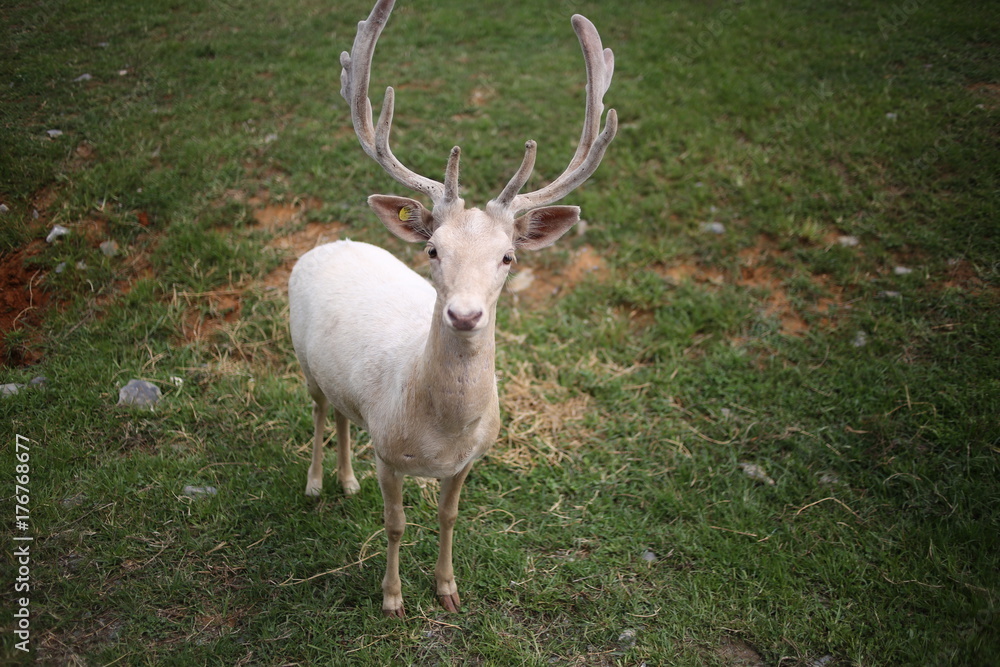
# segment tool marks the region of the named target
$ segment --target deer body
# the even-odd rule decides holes
[[[368,244],[339,241],[314,248],[297,262],[289,282],[290,314],[293,342],[313,398],[324,397],[337,412],[370,433],[379,460],[399,474],[435,478],[454,477],[494,443],[500,426],[492,330],[474,339],[453,333],[438,314],[444,309],[433,286],[385,250]]]
[[[337,430],[338,477],[345,494],[355,494],[360,488],[352,470],[349,431],[351,420],[370,432],[383,504],[388,545],[382,609],[386,615],[403,617],[403,604],[399,574],[399,548],[406,524],[401,487],[405,474],[441,479],[438,514],[440,547],[435,573],[438,597],[447,610],[456,611],[460,603],[452,565],[452,538],[461,487],[473,464],[495,442],[501,425],[495,369],[495,325],[497,301],[517,251],[546,248],[580,220],[577,206],[549,206],[583,183],[596,169],[616,131],[618,117],[610,109],[604,129],[599,132],[604,93],[612,81],[613,57],[610,49],[603,49],[595,27],[580,15],[572,19],[584,53],[588,76],[586,114],[579,147],[564,173],[539,191],[520,194],[533,169],[536,145],[527,141],[522,165],[498,197],[481,209],[467,208],[458,193],[459,147],[452,149],[442,183],[412,172],[396,159],[388,148],[395,94],[388,87],[376,128],[372,121],[368,87],[373,50],[395,0],[378,0],[367,20],[360,23],[351,53],[342,53],[342,96],[350,103],[355,130],[364,150],[397,181],[434,201],[431,210],[413,198],[372,194],[368,203],[389,231],[406,241],[425,244],[432,274],[429,283],[386,251],[368,244],[340,241],[315,248],[298,260],[289,281],[290,323],[293,344],[314,403],[313,453],[305,493],[316,497],[322,489],[324,429],[328,407],[333,406]]]

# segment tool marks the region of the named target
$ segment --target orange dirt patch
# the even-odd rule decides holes
[[[715,286],[734,284],[752,291],[759,296],[759,312],[765,316],[779,321],[782,334],[793,336],[804,335],[810,328],[806,314],[830,315],[833,308],[845,305],[842,288],[832,284],[823,276],[813,276],[812,281],[831,296],[819,297],[802,312],[793,305],[784,284],[786,278],[774,267],[774,260],[780,252],[773,240],[763,234],[753,246],[742,250],[738,254],[738,276],[733,276],[716,267],[688,261],[654,267],[656,271],[667,280],[674,284],[690,281]],[[831,244],[838,242],[840,234],[832,234],[827,237]],[[824,326],[831,324],[828,316],[820,320]]]
[[[188,306],[183,320],[181,333],[186,343],[207,339],[222,328],[225,324],[234,322],[241,316],[241,306],[242,288],[234,288],[203,293],[177,293],[177,298],[185,300]]]
[[[264,204],[254,211],[253,216],[257,224],[267,229],[273,229],[289,225],[298,222],[307,210],[319,208],[322,204],[318,199],[313,198],[297,199],[291,202],[266,202],[266,195],[260,195],[250,199],[249,204]]]
[[[299,257],[318,245],[331,242],[341,238],[344,227],[341,223],[314,223],[309,223],[302,229],[287,235],[278,237],[268,243],[268,247],[276,249],[282,253],[283,259],[281,266],[264,277],[261,281],[265,288],[278,289],[284,292],[287,288],[288,279],[295,262]]]
[[[44,276],[40,270],[26,267],[26,263],[29,258],[40,253],[44,245],[39,241],[35,241],[27,246],[0,258],[0,366],[9,365],[29,365],[38,361],[41,355],[33,347],[33,339],[8,349],[9,335],[13,332],[37,327],[42,321],[44,312],[50,301],[50,297],[43,287],[42,280]]]
[[[568,263],[563,267],[555,270],[527,267],[520,270],[509,280],[507,288],[518,300],[524,299],[530,302],[539,302],[563,292],[571,290],[582,281],[591,276],[600,281],[607,279],[608,275],[607,263],[591,245],[584,245],[571,253]]]

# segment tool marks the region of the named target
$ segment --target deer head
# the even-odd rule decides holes
[[[523,162],[498,197],[488,202],[484,209],[467,208],[459,193],[459,146],[453,148],[448,160],[443,184],[407,169],[392,153],[389,142],[394,106],[394,89],[390,86],[386,90],[377,125],[373,125],[372,107],[368,95],[371,65],[375,46],[394,5],[394,0],[379,0],[366,20],[360,22],[351,52],[341,53],[342,80],[341,94],[351,106],[354,129],[365,152],[401,184],[428,197],[434,203],[430,211],[414,198],[372,194],[368,203],[390,231],[405,241],[425,243],[445,323],[457,332],[476,332],[490,327],[495,304],[517,250],[535,250],[552,244],[579,221],[580,208],[573,206],[552,206],[593,175],[618,128],[615,109],[609,110],[604,128],[600,128],[604,96],[612,80],[614,61],[612,50],[603,48],[596,27],[584,16],[574,15],[571,20],[583,51],[587,73],[586,108],[582,135],[575,154],[561,176],[535,192],[520,193],[535,166],[536,142],[526,141]]]

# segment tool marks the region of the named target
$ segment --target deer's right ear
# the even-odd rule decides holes
[[[389,195],[373,195],[368,198],[368,203],[386,227],[394,234],[405,241],[412,242],[426,242],[433,233],[433,218],[431,213],[419,202],[413,199]]]

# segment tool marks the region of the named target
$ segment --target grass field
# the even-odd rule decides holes
[[[564,201],[582,206],[587,225],[549,250],[523,256],[499,307],[498,368],[505,425],[495,448],[473,471],[463,494],[454,554],[464,610],[447,615],[434,599],[435,482],[407,481],[407,529],[401,566],[408,618],[381,618],[382,508],[366,434],[356,432],[360,493],[347,499],[336,488],[331,450],[322,498],[305,498],[311,407],[288,337],[285,282],[294,259],[318,242],[348,237],[382,245],[416,267],[422,255],[384,230],[364,202],[374,192],[405,194],[360,150],[339,92],[339,60],[369,2],[44,1],[0,6],[0,384],[47,380],[0,398],[4,524],[14,526],[17,437],[29,438],[30,514],[30,548],[30,654],[15,650],[17,542],[3,541],[2,650],[14,662],[62,665],[283,665],[364,664],[836,666],[998,664],[1000,638],[1000,9],[991,3],[909,0],[664,2],[400,0],[376,51],[372,88],[376,108],[386,84],[397,88],[393,149],[413,169],[440,178],[451,145],[463,146],[463,194],[476,206],[496,195],[520,162],[525,139],[539,141],[534,187],[557,175],[572,155],[583,115],[584,68],[568,17],[588,15],[616,55],[616,77],[605,101],[618,110],[621,129],[595,177]],[[118,407],[118,390],[133,377],[157,384],[164,395],[153,411]],[[57,223],[71,232],[50,244],[43,240]]]

